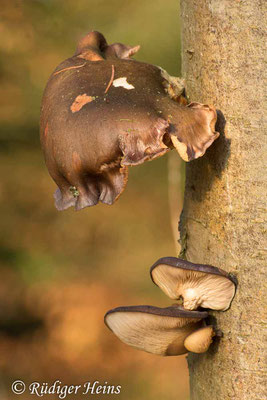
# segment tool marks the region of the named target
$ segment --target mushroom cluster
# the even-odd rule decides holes
[[[174,257],[166,257],[158,260],[150,269],[150,274],[153,282],[157,285],[172,299],[183,299],[183,306],[176,304],[166,308],[161,308],[147,305],[118,307],[107,312],[104,318],[105,324],[125,343],[135,348],[151,353],[164,356],[179,355],[187,352],[202,353],[207,351],[216,333],[213,325],[206,325],[205,320],[208,316],[208,312],[202,309],[206,308],[225,311],[229,308],[234,295],[237,282],[234,277],[221,269],[208,265],[196,264]]]
[[[78,44],[76,53],[58,66],[49,79],[42,100],[40,129],[41,141],[47,167],[58,188],[55,193],[55,205],[59,211],[75,205],[76,211],[100,202],[112,205],[125,188],[128,177],[128,167],[140,164],[163,155],[174,147],[186,162],[200,157],[219,135],[215,130],[217,115],[213,106],[196,103],[188,104],[182,94],[184,89],[182,80],[168,75],[162,68],[129,58],[138,51],[140,46],[131,47],[118,43],[108,45],[103,35],[93,31],[86,35]]]

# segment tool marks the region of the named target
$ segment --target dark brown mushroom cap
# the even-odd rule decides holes
[[[104,59],[104,54],[103,54],[108,47],[108,45],[104,36],[99,32],[95,31],[91,31],[79,40],[75,54],[75,55],[80,57],[81,58],[89,59],[92,61],[101,60],[99,59]]]
[[[209,265],[195,264],[185,260],[174,257],[165,257],[159,259],[150,269],[151,280],[164,291],[170,298],[174,299],[183,298],[183,305],[185,309],[192,310],[196,309],[200,306],[206,308],[225,311],[229,308],[235,293],[236,279],[225,271],[221,269]]]
[[[121,43],[114,43],[109,46],[104,36],[99,32],[95,31],[91,31],[81,39],[78,43],[75,55],[81,58],[86,59],[90,61],[96,61],[113,58],[128,59],[134,55],[140,48],[140,46],[128,46]]]
[[[205,312],[199,312],[193,311],[189,312],[179,307],[175,306],[164,308],[160,308],[152,306],[143,305],[139,306],[118,307],[107,312],[104,318],[105,323],[114,333],[121,340],[125,343],[135,348],[151,353],[165,356],[170,355],[178,355],[188,352],[184,346],[184,341],[187,336],[202,326],[201,320],[209,315]]]
[[[218,135],[214,130],[216,114],[214,107],[193,103],[188,106],[180,105],[172,99],[174,81],[159,67],[128,59],[139,49],[118,43],[108,45],[103,35],[97,32],[90,32],[79,44],[75,55],[61,63],[50,77],[43,96],[41,116],[41,141],[48,169],[58,188],[55,194],[57,209],[62,210],[74,205],[77,210],[96,204],[100,201],[107,204],[112,204],[122,192],[127,182],[128,166],[137,165],[165,154],[174,145],[186,161],[199,157]]]

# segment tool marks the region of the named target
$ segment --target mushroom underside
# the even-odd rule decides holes
[[[201,319],[208,315],[207,314],[192,312],[190,313],[180,310],[176,316],[177,307],[170,307],[163,309],[151,306],[134,306],[130,307],[122,307],[109,311],[105,316],[105,323],[121,341],[137,349],[151,353],[164,356],[185,354],[187,350],[184,345],[184,339],[202,326]],[[154,313],[155,309],[158,313]]]
[[[235,293],[235,285],[226,272],[210,266],[206,266],[207,273],[202,271],[206,269],[204,265],[198,265],[202,268],[200,272],[197,269],[198,264],[195,264],[187,262],[187,269],[172,265],[161,263],[151,268],[151,277],[154,283],[158,286],[172,299],[176,300],[182,297],[184,309],[195,310],[199,307],[225,311],[229,308]],[[189,269],[191,264],[193,269]]]
[[[191,103],[186,106],[181,106],[183,111],[182,115],[177,114],[177,110],[171,111],[170,109],[172,128],[169,136],[174,147],[184,161],[188,162],[198,158],[204,155],[206,151],[219,136],[219,133],[215,131],[215,125],[217,118],[217,114],[215,108],[212,106],[199,103]]]

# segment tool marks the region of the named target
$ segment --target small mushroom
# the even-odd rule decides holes
[[[212,339],[215,334],[213,326],[207,326],[202,328],[201,328],[191,334],[185,339],[184,344],[185,347],[188,351],[196,353],[203,353],[207,351],[209,347],[212,342]]]
[[[173,306],[165,308],[161,308],[145,305],[138,306],[128,306],[115,308],[107,312],[104,318],[105,323],[121,341],[135,348],[151,353],[163,356],[171,356],[183,354],[188,351],[184,344],[186,338],[202,327],[202,320],[208,316],[208,312],[198,311],[187,311],[178,306]],[[203,335],[195,337],[195,348],[199,348],[203,347]]]
[[[182,80],[169,76],[167,72],[156,66],[130,59],[138,51],[139,46],[130,47],[120,43],[108,45],[103,34],[92,31],[79,41],[75,55],[62,62],[51,75],[43,95],[40,127],[41,141],[47,167],[58,188],[55,194],[55,205],[59,211],[74,205],[77,210],[100,203],[113,204],[123,191],[128,180],[128,167],[140,164],[163,155],[174,147],[186,162],[202,156],[219,134],[215,132],[216,112],[215,107],[198,103],[184,104]]]
[[[235,294],[236,281],[234,277],[223,270],[209,265],[195,264],[185,260],[173,257],[160,258],[151,268],[150,273],[152,281],[158,286],[172,299],[176,299],[183,298],[183,305],[186,310],[196,310],[199,306],[215,310],[222,310],[224,311],[228,309]]]

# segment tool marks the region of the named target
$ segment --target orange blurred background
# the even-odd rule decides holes
[[[180,164],[177,154],[172,154],[131,169],[127,188],[117,203],[111,206],[100,205],[77,212],[71,210],[59,212],[54,208],[53,197],[55,186],[45,167],[39,143],[39,114],[42,92],[50,74],[61,61],[74,53],[77,40],[89,30],[98,30],[105,35],[109,43],[120,42],[130,45],[141,44],[141,50],[134,58],[161,66],[174,75],[180,75],[179,10],[177,0],[126,0],[42,0],[8,1],[2,0],[0,26],[1,37],[0,84],[0,141],[2,178],[0,185],[1,219],[2,225],[0,243],[1,269],[0,294],[0,400],[29,399],[27,391],[19,396],[11,393],[11,383],[19,378],[28,385],[33,381],[53,383],[58,379],[64,384],[78,384],[97,381],[122,386],[121,394],[104,396],[124,400],[188,399],[188,375],[185,357],[162,358],[134,350],[121,342],[104,326],[103,317],[106,311],[119,305],[149,304],[167,307],[172,302],[150,281],[149,267],[160,257],[178,254],[172,232],[176,232],[182,196]],[[78,400],[87,396],[71,395],[67,399]],[[42,398],[53,399],[58,397],[50,395]]]

